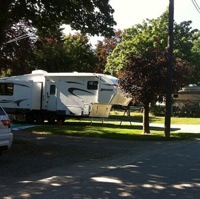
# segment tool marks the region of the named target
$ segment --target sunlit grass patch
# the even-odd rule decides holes
[[[111,119],[119,121],[129,121],[129,120],[133,122],[138,122],[142,123],[143,118],[143,114],[142,113],[137,111],[138,112],[130,112],[130,117],[128,117],[126,113],[125,116],[123,111],[111,111],[111,113],[109,117]],[[198,118],[179,117],[178,117],[171,117],[171,123],[174,124],[199,124],[200,119]],[[150,121],[150,123],[163,124],[164,124],[165,118],[166,117],[160,116],[155,116],[151,114],[149,115]]]
[[[66,122],[64,125],[51,125],[37,126],[33,128],[29,129],[29,131],[33,132],[37,132],[47,134],[65,135],[72,136],[89,137],[104,138],[111,139],[126,140],[157,141],[161,141],[166,140],[164,136],[164,128],[160,127],[150,127],[152,133],[148,134],[143,134],[142,127],[142,125],[131,125],[129,124],[119,125],[119,123],[113,122],[108,123],[104,123],[100,122],[101,121],[90,123],[92,122],[84,121],[83,122],[77,121]],[[170,140],[190,140],[199,139],[200,135],[198,134],[183,133],[171,132],[171,136]]]

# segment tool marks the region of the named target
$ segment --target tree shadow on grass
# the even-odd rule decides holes
[[[126,125],[122,124],[121,126],[119,123],[113,122],[108,123],[108,122],[104,123],[99,121],[97,122],[92,122],[92,124],[89,120],[87,121],[71,121],[66,122],[62,125],[46,125],[34,128],[35,131],[51,134],[65,135],[69,136],[88,137],[104,138],[121,140],[150,141],[155,141],[178,140],[190,140],[199,139],[199,135],[197,134],[188,134],[190,133],[185,134],[177,132],[176,131],[181,129],[177,128],[172,128],[171,130],[171,134],[170,139],[165,138],[164,129],[165,131],[164,127],[156,126],[150,126],[150,134],[143,134],[143,128],[142,124]]]
[[[123,140],[152,141],[166,141],[166,139],[164,136],[164,130],[166,130],[162,127],[151,126],[150,129],[151,133],[149,134],[143,134],[143,126],[141,125],[122,125],[114,123],[105,123],[95,122],[91,123],[87,122],[79,122],[77,126],[77,122],[70,122],[65,125],[69,127],[67,128],[75,128],[80,129],[81,126],[81,131],[80,133],[80,131],[72,134],[75,136],[85,136],[92,137],[105,138]],[[175,140],[182,139],[178,137],[180,136],[176,136],[169,139],[170,140]],[[94,128],[94,133],[93,131],[88,132],[84,131],[88,128]],[[120,129],[124,130],[129,130],[131,131],[127,133],[121,132],[120,133]],[[108,128],[113,129],[113,132],[107,131],[109,130],[104,130],[104,128]],[[178,128],[174,128],[170,130],[174,132],[174,131],[179,130]],[[136,134],[134,131],[135,129],[137,132]],[[138,133],[139,130],[142,133]],[[119,132],[114,132],[118,130]],[[82,134],[81,132],[85,133]],[[132,130],[133,133],[131,133]]]
[[[78,125],[77,124],[77,122],[68,122],[70,123],[65,123],[66,126],[70,126],[69,125],[73,126],[80,126],[78,127],[83,126],[83,127],[85,126],[89,126],[104,127],[111,128],[128,129],[133,129],[142,130],[143,128],[142,123],[141,125],[139,124],[131,124],[133,123],[126,125],[128,124],[112,123],[114,122],[109,123],[97,122],[78,122]],[[150,126],[150,130],[159,131],[164,131],[165,129],[164,127]],[[180,128],[171,128],[171,131],[175,131],[180,130]]]

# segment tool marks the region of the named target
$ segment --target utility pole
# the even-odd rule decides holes
[[[173,33],[174,27],[173,29],[174,23],[174,0],[169,0],[169,15],[168,38],[168,63],[167,72],[166,91],[166,104],[165,123],[165,136],[168,140],[170,137],[170,132],[171,120],[172,102],[172,80],[173,62],[174,57],[173,52],[174,35]]]

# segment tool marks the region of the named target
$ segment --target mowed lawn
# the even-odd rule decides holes
[[[129,117],[121,111],[112,111],[109,118],[105,118],[104,120],[97,118],[92,119],[90,118],[67,119],[63,124],[58,123],[54,125],[48,125],[48,124],[41,126],[37,126],[26,130],[33,133],[39,132],[46,134],[54,134],[76,136],[84,136],[106,138],[112,139],[131,140],[161,141],[161,140],[165,141],[166,139],[164,136],[164,128],[158,127],[150,127],[151,133],[147,135],[142,133],[142,113],[136,112],[131,112],[130,117]],[[200,139],[200,133],[179,133],[175,131],[172,131],[170,140],[193,140]],[[187,118],[171,117],[171,124],[193,124],[191,125],[199,124],[200,118]],[[160,124],[164,124],[165,118],[156,116],[150,115],[150,123]],[[131,126],[130,121],[133,122]]]

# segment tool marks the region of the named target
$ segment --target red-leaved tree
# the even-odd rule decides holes
[[[126,92],[131,94],[135,99],[143,104],[143,133],[150,133],[149,122],[149,117],[150,105],[155,104],[159,95],[164,96],[166,93],[166,78],[168,62],[167,55],[167,51],[156,50],[151,51],[147,51],[140,55],[130,54],[127,61],[125,68],[119,72],[120,85],[124,90]],[[178,60],[174,60],[173,79],[173,86],[172,90],[174,91],[181,87],[182,82],[186,82],[189,76],[190,72],[192,72],[192,68],[186,61]]]

